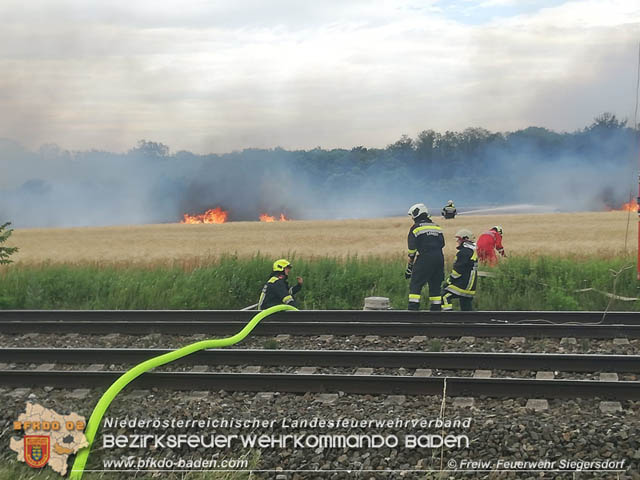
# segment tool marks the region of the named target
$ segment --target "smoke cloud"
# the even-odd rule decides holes
[[[10,140],[0,140],[0,222],[11,221],[14,227],[57,227],[143,224],[179,222],[185,213],[198,214],[219,206],[230,213],[227,221],[257,221],[260,214],[278,215],[282,213],[293,219],[325,219],[370,218],[405,214],[408,205],[424,201],[436,215],[447,200],[453,199],[461,212],[492,206],[523,204],[559,211],[601,210],[621,206],[634,190],[638,150],[635,132],[620,125],[608,129],[597,125],[571,134],[559,134],[543,129],[531,129],[505,134],[494,134],[477,128],[440,135],[426,150],[423,136],[413,140],[407,137],[384,149],[354,148],[350,150],[315,150],[251,149],[220,155],[198,155],[185,151],[171,153],[164,144],[142,141],[126,154],[100,151],[68,152],[50,144],[33,152]]]

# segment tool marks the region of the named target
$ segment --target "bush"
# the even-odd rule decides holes
[[[4,247],[0,246],[0,264],[8,264],[12,262],[9,258],[12,254],[18,251],[18,247]],[[10,221],[0,225],[0,244],[1,244],[7,241],[13,231],[14,230],[6,228],[11,225]]]

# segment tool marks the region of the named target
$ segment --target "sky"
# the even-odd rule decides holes
[[[384,147],[405,135],[414,136],[424,129],[443,131],[479,127],[506,132],[535,125],[561,132],[581,129],[606,110],[634,122],[640,29],[640,2],[628,0],[454,0],[322,0],[223,0],[3,0],[0,4],[0,138],[14,140],[33,150],[51,142],[66,150],[126,152],[142,139],[168,144],[172,152],[223,153],[246,148],[272,148],[278,146],[287,149]]]

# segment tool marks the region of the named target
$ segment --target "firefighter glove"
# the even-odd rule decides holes
[[[412,275],[413,263],[408,263],[407,266],[405,273],[405,279],[407,279],[411,278]]]

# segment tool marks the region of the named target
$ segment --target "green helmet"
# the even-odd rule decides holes
[[[291,263],[288,260],[284,259],[278,259],[280,260],[276,260],[273,264],[273,271],[276,272],[282,272],[288,267],[292,267]]]

